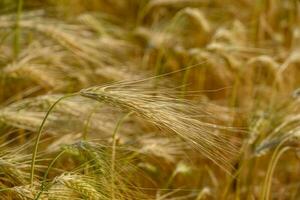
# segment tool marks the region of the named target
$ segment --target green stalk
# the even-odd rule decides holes
[[[83,140],[87,140],[88,132],[89,125],[92,118],[92,115],[96,112],[91,112],[88,117],[86,121],[84,129],[82,138]]]
[[[274,151],[274,152],[271,158],[270,163],[267,170],[266,177],[263,184],[262,191],[260,199],[262,200],[269,199],[270,195],[271,185],[272,177],[274,173],[276,165],[277,165],[279,159],[282,155],[285,152],[291,148],[289,147],[285,147],[281,148],[285,142],[289,140],[292,136],[288,136],[278,144],[278,145]]]
[[[64,150],[60,152],[52,161],[49,165],[44,175],[41,185],[41,189],[40,191],[35,198],[35,200],[38,200],[42,194],[45,189],[45,183],[50,170],[58,159],[65,153],[65,150]]]
[[[69,94],[64,96],[60,98],[55,102],[51,105],[46,114],[39,128],[37,137],[35,142],[34,149],[32,155],[31,169],[30,178],[30,185],[33,186],[34,175],[35,167],[36,158],[38,149],[38,144],[39,144],[42,132],[43,129],[46,121],[49,115],[56,105],[62,100],[66,98],[71,97],[77,94],[75,93],[73,94]]]
[[[17,9],[16,23],[15,27],[14,42],[14,52],[15,58],[17,58],[19,54],[20,50],[20,36],[21,32],[20,25],[20,21],[22,13],[23,4],[23,0],[18,0]]]
[[[116,146],[117,138],[116,136],[121,126],[126,118],[133,114],[133,111],[130,112],[122,116],[118,121],[113,133],[112,138],[112,151],[111,168],[111,175],[112,183],[111,181],[112,198],[113,200],[115,199],[114,188],[114,184],[115,180],[114,175],[115,168],[116,150]]]

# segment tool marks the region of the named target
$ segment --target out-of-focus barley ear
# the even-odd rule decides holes
[[[210,188],[208,187],[206,187],[202,189],[198,194],[196,200],[200,200],[204,199],[209,196],[210,196],[212,192]]]
[[[10,189],[14,194],[16,198],[24,200],[30,199],[34,199],[34,197],[36,193],[36,188],[34,187],[32,187],[28,185],[24,185],[20,186],[16,186]],[[41,198],[44,199],[46,198]]]
[[[24,143],[18,144],[17,143],[18,138],[16,137],[5,142],[1,143],[0,148],[1,152],[0,157],[0,173],[3,175],[0,177],[1,183],[3,180],[3,185],[0,187],[8,187],[20,185],[26,185],[28,182],[30,174],[30,154],[27,153],[32,146],[32,142],[33,141],[29,140]],[[41,158],[41,154],[39,153],[36,160],[39,164],[36,166],[39,172],[43,169],[42,162],[48,160],[45,158]],[[14,136],[9,134],[5,134],[1,137],[8,137]]]
[[[191,170],[190,166],[187,166],[189,165],[183,162],[179,162],[176,166],[176,167],[169,178],[166,182],[165,186],[163,187],[166,189],[168,189],[170,185],[174,179],[178,174],[187,174],[191,172]]]
[[[209,33],[211,31],[211,27],[208,21],[200,10],[190,8],[186,8],[184,11],[184,13],[185,13],[194,19],[197,23],[201,29],[202,30],[206,33]]]

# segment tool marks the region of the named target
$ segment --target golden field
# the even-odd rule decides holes
[[[295,0],[0,0],[0,200],[67,200],[71,199],[114,200],[215,200],[266,200],[271,199],[286,200],[300,200],[300,2]]]

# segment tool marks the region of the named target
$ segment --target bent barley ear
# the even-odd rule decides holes
[[[118,107],[135,112],[140,117],[168,132],[172,132],[191,144],[196,149],[226,171],[230,172],[233,168],[231,163],[239,153],[239,147],[240,143],[239,138],[235,136],[237,130],[231,127],[226,127],[210,121],[212,119],[218,118],[214,116],[209,111],[205,110],[206,105],[198,105],[188,100],[181,99],[175,96],[176,92],[175,91],[163,89],[155,91],[140,87],[138,84],[134,85],[130,83],[122,83],[103,87],[94,87],[81,90],[80,93],[83,96],[107,103],[113,106]]]

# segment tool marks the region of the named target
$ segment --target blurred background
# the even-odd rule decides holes
[[[0,0],[0,143],[0,193],[1,199],[175,199],[300,199],[299,133],[300,129],[300,2],[296,0]],[[130,85],[112,88],[115,95],[106,97],[99,102],[78,96],[72,97],[59,103],[51,113],[44,127],[36,163],[36,173],[33,180],[32,171],[34,142],[40,126],[50,106],[63,96],[90,87],[107,85],[129,80]],[[208,146],[201,145],[204,139],[195,142],[204,148],[204,152],[191,148],[191,144],[176,135],[176,123],[178,129],[191,135],[203,129],[204,137],[216,136]],[[122,118],[133,107],[114,104],[121,103],[112,97],[130,101],[128,105],[140,103],[141,113],[155,113],[144,118],[133,115]],[[156,112],[149,107],[154,106],[164,114],[152,122]],[[199,126],[200,121],[216,126]],[[179,124],[187,118],[186,124]],[[93,89],[94,95],[101,96]],[[161,93],[164,98],[159,99]]]

